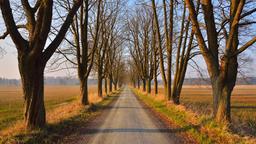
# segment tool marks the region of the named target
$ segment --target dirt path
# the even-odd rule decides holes
[[[151,116],[150,112],[145,108],[139,102],[129,88],[125,88],[118,99],[113,105],[108,107],[101,115],[90,123],[88,127],[82,131],[78,139],[75,143],[101,144],[158,144],[162,144],[181,143],[173,132],[172,134],[170,129],[165,128],[160,120]]]

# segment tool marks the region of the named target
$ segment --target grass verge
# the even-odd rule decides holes
[[[6,129],[13,126],[14,125],[19,121],[23,120],[24,103],[24,99],[21,86],[0,86],[0,133]],[[80,89],[78,85],[71,86],[71,85],[66,86],[62,85],[56,85],[48,86],[50,85],[45,85],[44,95],[44,99],[46,111],[47,114],[60,106],[64,105],[67,103],[71,103],[77,100],[80,92]],[[97,87],[90,84],[89,88],[89,92],[93,92],[97,91]],[[98,97],[93,95],[89,95],[89,98],[94,97]]]
[[[232,143],[244,143],[248,144],[252,143],[256,143],[256,140],[250,137],[242,137],[238,135],[231,133],[227,125],[223,124],[218,124],[210,117],[206,115],[197,115],[193,112],[187,109],[183,106],[181,105],[177,106],[171,103],[168,103],[168,104],[164,101],[151,96],[144,93],[136,89],[133,89],[133,91],[142,102],[149,107],[153,111],[159,114],[160,117],[166,119],[173,125],[174,125],[176,129],[178,126],[180,134],[185,134],[190,137],[194,139],[197,143],[202,143],[206,144],[215,143],[223,143],[227,144]]]
[[[117,97],[121,90],[119,90],[107,96],[101,101],[97,103],[93,104],[89,106],[84,106],[80,105],[76,100],[76,102],[72,102],[66,105],[57,108],[50,112],[47,116],[48,124],[44,129],[40,129],[31,131],[25,130],[24,126],[20,121],[20,124],[18,123],[12,128],[7,131],[4,131],[0,136],[0,143],[11,144],[15,143],[22,144],[35,144],[33,143],[42,144],[46,144],[61,143],[67,139],[79,133],[77,129],[85,126],[87,122],[91,120],[101,113],[103,109],[112,103]]]

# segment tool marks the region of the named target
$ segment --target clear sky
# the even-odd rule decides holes
[[[4,56],[1,56],[0,59],[0,77],[11,78],[19,79],[20,78],[18,69],[17,54],[16,50],[10,38],[5,39],[7,40],[0,40],[0,47],[2,47],[5,51],[5,52]],[[45,76],[70,76],[70,74],[73,75],[76,73],[75,69],[73,70],[68,70],[70,71],[64,70],[56,72],[45,72]],[[245,70],[247,71],[249,76],[256,76],[256,72],[255,74],[256,68],[256,62],[255,64],[256,59],[254,58],[253,62],[248,65],[247,65]],[[190,67],[188,70],[187,76],[190,77],[197,77],[198,75],[198,74],[195,70]],[[198,62],[198,65],[204,68],[205,68],[205,64],[203,59],[199,57],[195,60]],[[206,73],[206,70],[203,71]]]
[[[4,40],[0,40],[0,46],[3,50],[4,48],[5,54],[2,56],[0,53],[0,77],[10,78],[14,78],[18,79],[20,78],[18,69],[17,54],[15,47],[10,37],[8,37]],[[45,76],[66,76],[71,74],[72,75],[76,74],[75,70],[71,70],[67,71],[68,70],[64,70],[62,71],[54,72],[48,73],[50,72],[45,72]],[[249,73],[246,73],[250,76],[256,76],[256,72],[255,74],[256,68],[256,57],[254,56],[254,58],[253,62],[248,65],[246,71]],[[188,77],[195,77],[199,75],[190,67],[188,70]],[[1,14],[0,15],[0,35],[2,35],[4,27],[4,25]],[[196,59],[199,65],[205,68],[205,64],[203,59],[202,58],[198,58]],[[248,53],[252,55],[254,55],[256,54],[256,50],[254,50],[253,54],[252,52],[251,50],[246,53]],[[134,0],[130,0],[129,3],[130,4],[134,3],[136,1]],[[254,47],[253,47],[249,49],[255,49],[256,47],[254,43]]]
[[[11,78],[19,79],[20,78],[18,68],[17,52],[15,47],[13,43],[9,37],[8,38],[4,40],[0,40],[0,47],[5,50],[4,55],[0,54],[0,77]],[[45,75],[48,76],[66,76],[70,74],[70,71],[64,70],[63,71],[53,72],[45,72]],[[73,71],[75,71],[74,69]]]

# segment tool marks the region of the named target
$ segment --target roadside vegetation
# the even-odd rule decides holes
[[[141,90],[144,94],[153,95],[162,102],[152,103],[157,105],[158,109],[167,114],[183,128],[187,123],[186,115],[191,111],[196,114],[195,120],[196,126],[203,122],[199,132],[192,132],[199,142],[237,143],[244,142],[243,137],[255,137],[255,91],[246,86],[245,90],[239,89],[237,92],[235,87],[241,84],[238,79],[249,77],[249,72],[242,72],[253,70],[250,66],[246,70],[246,66],[255,63],[253,47],[255,47],[256,37],[252,32],[248,31],[248,28],[255,32],[255,23],[250,23],[256,15],[255,1],[235,0],[231,0],[227,2],[206,0],[202,1],[188,0],[181,1],[167,0],[158,1],[156,0],[151,0],[136,6],[127,21],[127,38],[129,41],[129,50],[131,57],[129,60],[129,67],[130,83],[133,87]],[[194,77],[205,79],[208,88],[193,87],[184,95],[184,86],[185,78]],[[176,111],[175,108],[184,108],[184,111]],[[171,110],[164,108],[166,102]],[[205,137],[201,131],[208,131]],[[194,81],[190,84],[199,83],[199,81]],[[193,131],[197,129],[192,127]]]
[[[22,95],[21,87],[15,86],[1,86],[0,89],[0,133],[5,128],[7,128],[13,125],[18,120],[22,120],[23,116],[23,111],[24,101]],[[79,87],[77,86],[46,86],[45,92],[46,98],[45,96],[46,107],[46,111],[50,111],[56,108],[64,105],[74,101],[78,98],[79,92]],[[90,91],[95,91],[95,87],[91,87]]]
[[[240,86],[236,86],[232,95],[231,106],[231,113],[232,117],[230,125],[230,129],[233,132],[242,136],[251,136],[255,137],[256,135],[256,87],[254,86],[242,85],[238,85]],[[186,108],[191,110],[197,113],[198,114],[211,115],[212,111],[212,100],[210,87],[201,86],[185,86],[181,93],[181,104],[185,106]]]
[[[173,128],[181,128],[177,130],[182,134],[184,134],[189,138],[195,139],[199,143],[250,143],[252,144],[256,142],[256,138],[245,136],[241,136],[233,133],[228,126],[224,123],[217,123],[210,115],[204,114],[199,114],[190,109],[183,105],[176,105],[172,103],[167,102],[161,98],[157,96],[150,95],[137,89],[133,89],[133,91],[143,103],[144,103],[150,108],[157,113],[163,118],[163,117],[168,119]]]
[[[71,101],[64,101],[66,100],[58,101],[54,101],[60,105],[55,107],[48,110],[47,117],[47,121],[48,125],[43,129],[27,130],[24,124],[20,119],[12,124],[12,126],[5,129],[1,131],[0,136],[0,143],[36,143],[40,144],[49,143],[59,143],[63,142],[68,139],[75,136],[78,132],[77,130],[82,127],[85,127],[87,122],[92,119],[96,116],[108,105],[116,99],[118,95],[121,91],[121,89],[114,91],[106,96],[104,95],[103,99],[89,98],[94,99],[94,103],[89,104],[91,105],[84,106],[80,104],[78,99],[74,99]],[[88,90],[93,90],[94,93],[89,93],[91,94],[88,96],[97,95],[94,87]]]
[[[229,124],[229,127],[231,131],[242,136],[250,136],[255,137],[256,135],[256,106],[255,108],[256,102],[256,86],[252,85],[251,86],[247,85],[239,85],[234,89],[234,93],[232,94],[232,98],[231,103],[232,101],[231,112],[232,116],[233,116],[231,120],[233,122]],[[187,108],[185,109],[191,110],[194,112],[198,115],[205,115],[212,116],[212,103],[211,90],[210,86],[204,85],[185,85],[181,92],[181,104]],[[159,87],[159,92],[156,96],[152,91],[151,95],[153,95],[156,99],[160,100],[164,100],[164,89],[161,87]]]

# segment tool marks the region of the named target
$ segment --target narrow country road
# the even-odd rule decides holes
[[[177,137],[172,133],[170,129],[165,128],[161,122],[158,119],[151,116],[149,111],[141,105],[129,88],[126,87],[120,95],[116,102],[111,106],[104,113],[93,121],[92,122],[82,135],[80,141],[76,141],[76,143],[101,144],[165,144],[180,143]]]

